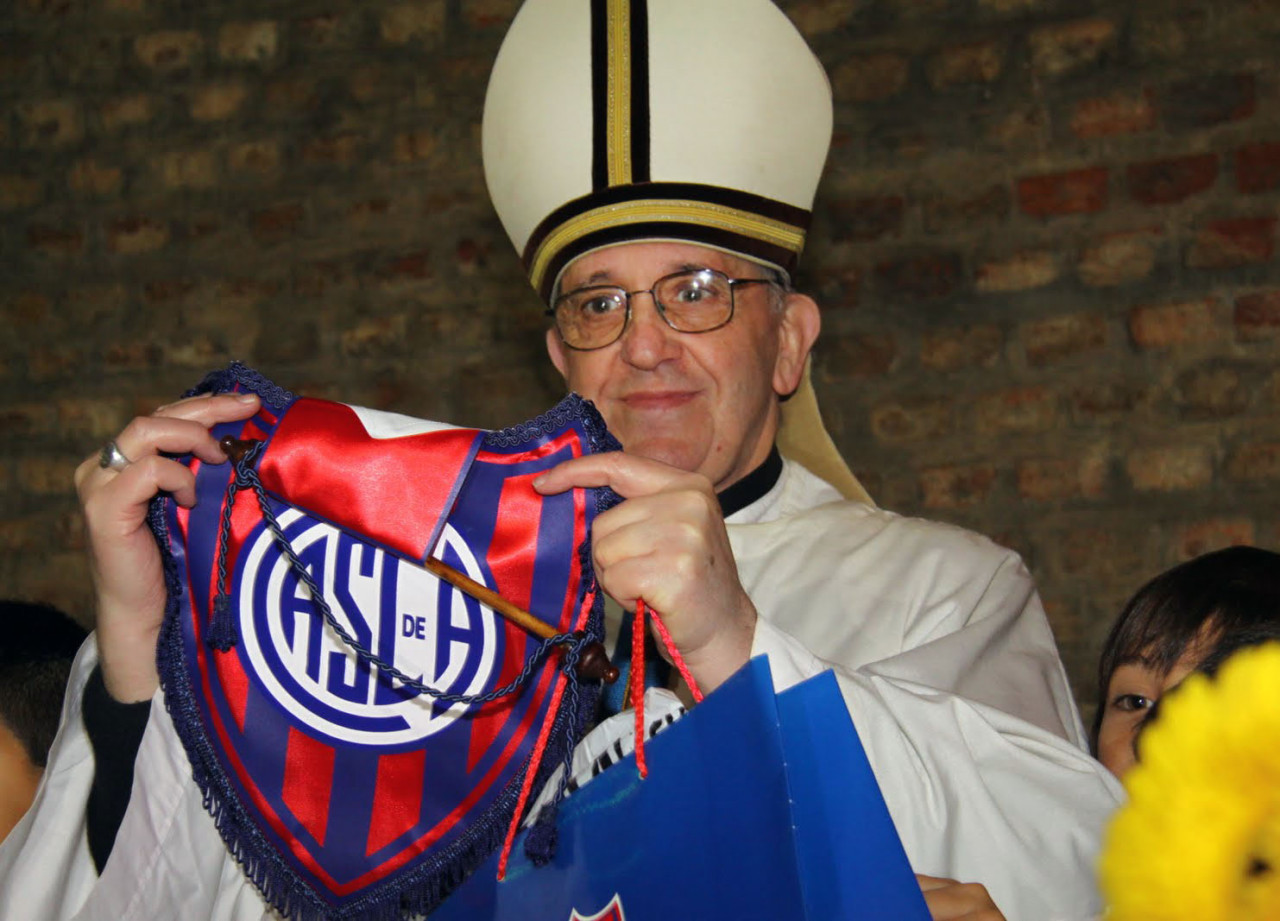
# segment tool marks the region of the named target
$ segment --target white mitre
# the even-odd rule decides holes
[[[778,269],[790,277],[803,248],[814,198],[830,142],[833,120],[830,85],[821,64],[787,17],[769,0],[526,0],[514,19],[495,61],[486,95],[482,144],[486,179],[493,204],[539,295],[549,303],[565,268],[578,257],[610,245],[642,241],[687,242],[720,250]],[[836,451],[820,420],[807,373],[800,391],[784,404],[779,450],[803,462],[850,497],[870,501]]]

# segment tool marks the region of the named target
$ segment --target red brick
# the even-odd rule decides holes
[[[901,232],[905,202],[901,196],[881,196],[850,199],[841,198],[828,202],[828,209],[831,215],[831,237],[837,242],[866,242],[887,237],[897,237]]]
[[[1096,498],[1104,494],[1108,469],[1107,459],[1104,453],[1088,457],[1064,459],[1060,458],[1031,459],[1020,462],[1016,469],[1017,490],[1020,498],[1031,501],[1055,501],[1079,498]]]
[[[1071,394],[1072,417],[1079,423],[1092,426],[1126,421],[1148,398],[1146,387],[1140,384],[1123,381],[1112,381],[1080,387]]]
[[[90,440],[109,437],[119,432],[129,420],[127,401],[123,398],[108,398],[100,399],[80,397],[73,399],[62,399],[55,402],[59,430],[72,438]]]
[[[1060,567],[1067,577],[1087,580],[1095,591],[1098,584],[1122,580],[1125,585],[1125,597],[1134,590],[1134,572],[1145,572],[1142,542],[1133,535],[1115,528],[1084,527],[1071,530],[1057,538],[1056,549]]]
[[[1028,325],[1023,332],[1027,361],[1032,367],[1041,367],[1068,358],[1098,350],[1105,347],[1107,339],[1106,322],[1101,314],[1088,313],[1048,318]]]
[[[347,225],[354,229],[375,229],[386,225],[387,220],[392,211],[392,204],[389,199],[380,197],[354,203],[346,211]]]
[[[311,139],[304,143],[301,152],[302,162],[310,164],[349,167],[356,163],[362,153],[366,139],[362,134],[349,132],[333,136]]]
[[[1173,84],[1163,95],[1161,111],[1167,127],[1175,132],[1207,127],[1225,122],[1243,120],[1253,115],[1256,110],[1256,82],[1253,73],[1215,75]]]
[[[1156,262],[1161,233],[1158,227],[1150,230],[1118,233],[1105,235],[1083,250],[1078,267],[1078,274],[1083,283],[1092,287],[1108,287],[1140,280],[1149,277]]]
[[[198,56],[203,52],[204,42],[199,33],[194,31],[164,31],[141,36],[134,40],[134,54],[143,65],[160,74],[174,76],[184,73],[190,69]]]
[[[993,367],[999,362],[1003,352],[1004,338],[1000,329],[992,324],[968,327],[929,331],[922,336],[920,351],[920,361],[925,367],[940,371],[953,371],[969,367]]]
[[[34,224],[27,227],[27,246],[31,249],[49,256],[64,257],[76,256],[83,252],[85,244],[85,237],[83,229],[76,227],[57,227],[41,224]]]
[[[1041,27],[1033,30],[1029,37],[1032,68],[1040,76],[1057,77],[1081,70],[1099,62],[1115,43],[1116,27],[1112,21],[1104,19],[1087,19]]]
[[[1016,432],[1035,432],[1046,431],[1056,426],[1059,417],[1057,395],[1043,387],[1019,387],[981,396],[976,402],[975,430],[980,434],[989,435]]]
[[[976,225],[998,223],[1007,218],[1011,205],[1011,196],[1007,187],[1001,184],[990,186],[976,193],[966,190],[954,195],[937,195],[926,198],[923,203],[923,226],[928,233],[943,233],[960,230],[970,230]]]
[[[1126,170],[1130,196],[1138,202],[1149,205],[1179,202],[1211,187],[1216,179],[1218,166],[1216,154],[1164,159],[1130,164]]]
[[[1186,561],[1210,552],[1234,546],[1255,544],[1255,528],[1250,520],[1239,518],[1218,518],[1186,524],[1177,530],[1172,542],[1173,553],[1178,561]]]
[[[1244,444],[1232,454],[1227,465],[1227,473],[1230,478],[1237,481],[1249,482],[1280,479],[1280,443],[1259,443]]]
[[[0,175],[0,211],[14,211],[28,208],[39,203],[45,195],[42,179],[32,176],[10,173]]]
[[[158,250],[169,242],[171,231],[167,224],[152,219],[134,217],[115,220],[107,226],[107,245],[110,252],[122,255],[134,255]]]
[[[1234,170],[1237,189],[1245,194],[1269,191],[1280,186],[1280,142],[1247,144],[1237,150],[1234,157]]]
[[[1002,71],[1005,55],[1005,48],[1001,42],[990,40],[951,46],[943,49],[931,57],[926,66],[927,79],[934,88],[940,90],[959,85],[989,83],[996,79]]]
[[[121,167],[105,165],[92,157],[76,161],[68,174],[68,184],[72,191],[80,195],[95,197],[101,197],[113,195],[121,190],[123,181],[123,171]]]
[[[1280,290],[1256,292],[1236,297],[1233,321],[1238,339],[1249,341],[1274,338],[1280,335]]]
[[[145,124],[154,117],[156,105],[152,96],[145,94],[136,94],[109,100],[99,106],[99,117],[105,130],[109,133],[116,133],[120,130]]]
[[[297,296],[309,298],[318,298],[335,290],[345,290],[351,283],[351,278],[342,265],[330,259],[296,265],[292,271],[291,292]]]
[[[62,456],[28,456],[20,459],[18,463],[18,483],[23,490],[37,495],[48,496],[66,495],[73,487],[73,475],[82,458]]]
[[[433,271],[430,250],[425,249],[392,256],[374,272],[374,276],[383,289],[396,289],[408,286],[414,286],[433,277]]]
[[[217,159],[213,150],[206,148],[191,150],[166,152],[153,158],[152,167],[163,187],[170,190],[195,189],[207,189],[217,184],[219,176]]]
[[[18,119],[20,135],[25,146],[38,148],[53,147],[66,147],[78,143],[84,136],[83,118],[78,101],[71,99],[52,99],[20,103],[15,110]]]
[[[189,109],[192,119],[201,122],[224,121],[237,113],[243,105],[249,94],[248,86],[241,82],[230,82],[208,85],[197,89],[190,97]]]
[[[38,329],[48,324],[52,316],[53,304],[49,297],[42,293],[31,291],[19,291],[9,296],[0,306],[0,318],[3,318],[5,326],[13,330],[25,331]]]
[[[246,63],[259,63],[273,59],[277,53],[279,41],[277,23],[270,21],[226,23],[220,28],[218,38],[218,50],[220,58],[226,61]]]
[[[953,465],[923,470],[920,475],[920,482],[923,505],[931,509],[961,509],[980,504],[988,499],[996,483],[996,473],[992,464],[983,463],[972,465]]]
[[[274,241],[290,236],[295,233],[305,216],[303,206],[299,204],[285,204],[254,212],[250,218],[250,228],[254,237],[263,241]]]
[[[1057,255],[1050,252],[1038,251],[1017,253],[1004,259],[982,263],[975,272],[975,289],[983,293],[1000,293],[1029,290],[1050,284],[1060,276],[1060,263]]]
[[[953,253],[931,253],[905,257],[899,260],[882,262],[875,267],[876,279],[889,295],[896,295],[917,299],[929,299],[943,297],[953,292],[960,282],[962,267],[960,256]]]
[[[272,139],[262,139],[235,144],[227,150],[227,166],[232,173],[251,174],[265,176],[277,173],[280,167],[282,154],[279,141]]]
[[[878,441],[888,444],[901,444],[939,437],[950,433],[954,427],[955,408],[950,400],[931,398],[916,398],[890,401],[876,406],[871,410],[870,423],[872,433]]]
[[[1129,454],[1126,466],[1130,479],[1137,490],[1145,492],[1167,492],[1199,489],[1209,485],[1213,478],[1213,464],[1210,452],[1207,448],[1197,445],[1179,445],[1173,446],[1136,449]]]
[[[1248,406],[1249,394],[1242,386],[1240,375],[1236,369],[1215,363],[1183,371],[1177,378],[1173,392],[1174,399],[1184,417],[1200,419],[1221,419],[1238,414]]]
[[[835,335],[823,340],[824,367],[830,377],[842,379],[858,379],[881,376],[891,371],[896,363],[897,345],[890,334],[864,333],[853,333],[844,335]]]
[[[885,52],[849,58],[835,67],[831,74],[834,95],[838,99],[850,102],[871,102],[890,98],[902,91],[909,77],[910,60],[903,55]]]
[[[1080,213],[1091,213],[1103,210],[1107,203],[1108,170],[1104,167],[1093,167],[1085,169],[1060,173],[1026,177],[1018,181],[1017,194],[1020,208],[1024,213],[1037,217],[1044,217]]]
[[[1225,268],[1270,261],[1274,250],[1276,217],[1244,217],[1212,221],[1199,228],[1186,256],[1187,265],[1194,268]]]
[[[1221,335],[1217,317],[1219,305],[1215,299],[1200,300],[1156,305],[1145,305],[1134,308],[1129,314],[1129,328],[1132,339],[1139,348],[1151,349],[1190,344],[1198,344],[1217,340]]]
[[[1156,114],[1152,94],[1149,90],[1138,92],[1118,92],[1103,96],[1081,100],[1075,106],[1072,112],[1070,123],[1072,134],[1081,139],[1088,139],[1138,133],[1152,129],[1156,123]]]
[[[521,3],[521,0],[470,0],[466,6],[464,12],[466,20],[471,27],[480,29],[497,27],[504,28],[510,23]]]
[[[437,141],[435,132],[428,128],[421,128],[397,134],[393,141],[392,160],[397,163],[410,163],[424,161],[431,157],[436,148]]]
[[[989,144],[1005,149],[1015,149],[1030,148],[1039,151],[1050,144],[1048,115],[1041,103],[1016,105],[1007,111],[1003,106],[998,111],[999,115],[987,124],[982,134]]]
[[[367,318],[359,321],[352,328],[345,330],[340,334],[339,343],[342,354],[350,356],[389,354],[404,348],[407,336],[408,320],[405,314],[401,313],[390,316]]]
[[[380,33],[383,40],[391,44],[399,45],[433,39],[439,36],[444,30],[446,13],[444,0],[413,0],[393,5],[384,10],[379,19]]]

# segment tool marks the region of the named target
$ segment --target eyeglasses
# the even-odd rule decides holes
[[[716,270],[703,268],[679,272],[659,278],[651,288],[630,291],[618,286],[598,285],[579,288],[559,296],[545,313],[553,318],[560,337],[568,348],[586,351],[606,347],[621,338],[631,318],[631,297],[643,293],[651,294],[658,313],[670,328],[683,333],[700,333],[713,331],[729,323],[734,314],[736,287],[754,284],[778,284],[771,278],[731,278]]]

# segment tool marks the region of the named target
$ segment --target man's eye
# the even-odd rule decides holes
[[[1148,710],[1153,706],[1155,700],[1138,694],[1126,694],[1118,696],[1114,701],[1112,705],[1114,708],[1123,712],[1136,712]]]
[[[615,299],[603,296],[598,296],[584,300],[579,306],[579,312],[586,317],[596,317],[606,315],[619,308]]]

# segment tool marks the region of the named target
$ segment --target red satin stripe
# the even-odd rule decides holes
[[[496,591],[505,598],[525,610],[529,609],[530,592],[533,581],[539,527],[544,498],[531,487],[535,474],[521,476],[508,478],[504,481],[500,497],[493,538],[486,556],[494,577]]]
[[[285,804],[308,832],[323,846],[326,834],[336,750],[296,729],[291,728],[287,745],[282,797]]]
[[[372,439],[350,407],[324,401],[301,399],[294,403],[277,429],[258,469],[261,480],[269,491],[317,517],[359,533],[411,559],[422,559],[432,548],[430,541],[452,504],[454,492],[471,459],[474,445],[482,434],[473,429],[453,429],[389,439]]]
[[[366,847],[366,856],[372,855],[412,829],[420,818],[423,798],[423,780],[426,757],[425,748],[401,753],[384,755],[379,758],[370,827]]]
[[[236,650],[232,649],[226,652],[211,651],[213,664],[218,674],[230,710],[239,730],[244,731],[249,685],[249,680]]]

